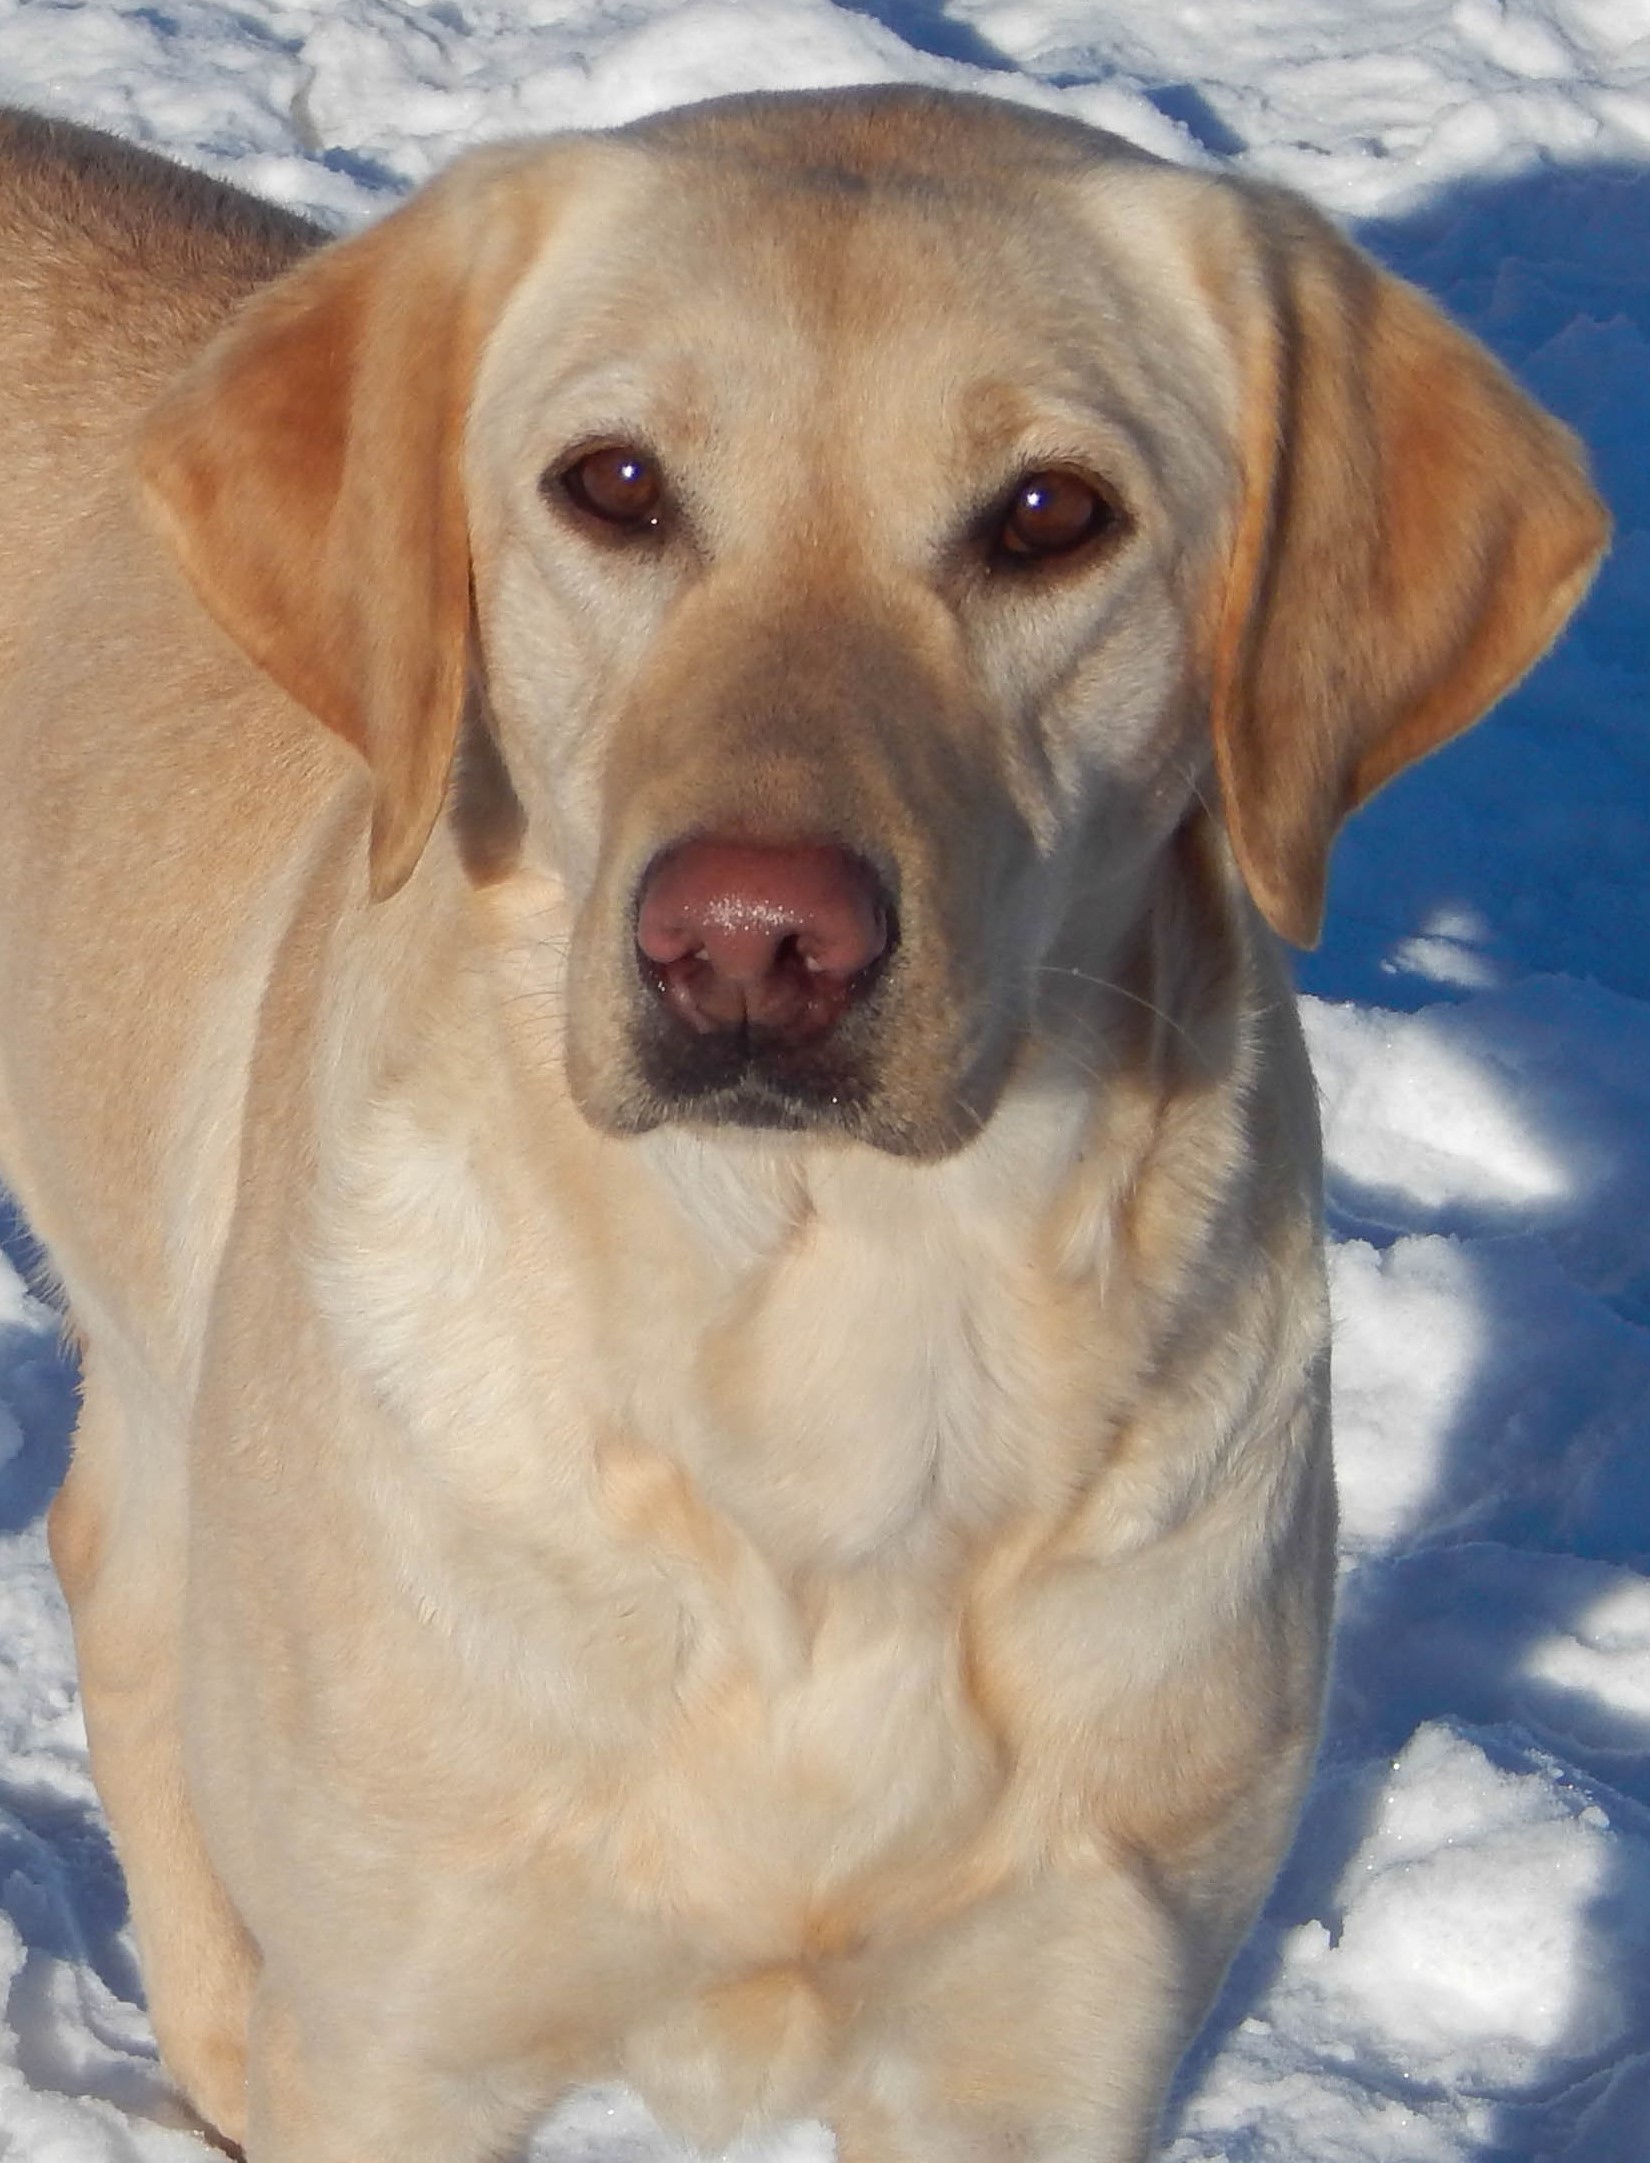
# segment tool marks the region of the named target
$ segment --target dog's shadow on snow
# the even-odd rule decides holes
[[[1519,1095],[1527,1142],[1578,1176],[1571,1189],[1507,1215],[1419,1208],[1408,1194],[1330,1185],[1331,1233],[1385,1250],[1406,1233],[1438,1233],[1475,1340],[1432,1488],[1400,1535],[1347,1568],[1326,1746],[1295,1851],[1177,2083],[1165,2144],[1199,2082],[1280,1978],[1285,1933],[1320,1924],[1333,1944],[1359,1889],[1346,1874],[1375,1821],[1390,1762],[1424,1721],[1445,1722],[1502,1771],[1560,1774],[1567,1799],[1609,1825],[1605,1871],[1583,1904],[1581,1944],[1519,1948],[1528,1963],[1568,1959],[1571,2004],[1558,2003],[1550,2062],[1512,2096],[1486,2089],[1476,2156],[1483,2162],[1639,2163],[1650,2111],[1650,1773],[1643,1724],[1580,1685],[1557,1680],[1540,1650],[1581,1636],[1614,1564],[1641,1570],[1650,1554],[1650,1228],[1650,1131],[1587,1124],[1571,1091]],[[1646,732],[1643,611],[1650,537],[1650,168],[1548,168],[1513,181],[1456,186],[1411,219],[1365,228],[1358,237],[1391,267],[1433,292],[1586,440],[1617,524],[1616,549],[1555,665],[1539,670],[1489,724],[1405,775],[1355,820],[1338,851],[1325,943],[1299,965],[1302,988],[1320,997],[1407,1011],[1546,974],[1589,981],[1535,988],[1550,1012],[1577,1019],[1576,1057],[1650,1050],[1650,991],[1650,732]],[[1514,993],[1464,1006],[1450,1023],[1482,1081],[1528,1068],[1530,1006]],[[1322,2071],[1418,2108],[1441,2093],[1401,2065],[1357,2059]],[[1270,2154],[1261,2104],[1253,2125],[1222,2150],[1231,2163]]]
[[[128,1912],[124,1883],[101,1811],[76,1782],[57,1784],[44,1764],[0,1772],[0,1983],[18,2071],[37,2090],[100,2100],[144,2121],[189,2126],[148,2041],[123,2009],[142,2005],[141,1983],[125,1930]],[[72,1349],[51,1319],[49,1282],[37,1244],[10,1198],[0,1190],[0,1251],[24,1284],[40,1294],[0,1328],[0,1536],[24,1533],[40,1521],[66,1470],[78,1400],[78,1368]],[[61,2002],[66,1974],[78,2008],[66,2026]]]
[[[0,1535],[20,1532],[39,1519],[64,1477],[78,1402],[78,1366],[64,1335],[52,1329],[44,1313],[37,1310],[25,1319],[0,1321]],[[50,1291],[40,1249],[13,1200],[0,1188],[0,1253],[24,1283],[49,1303]]]

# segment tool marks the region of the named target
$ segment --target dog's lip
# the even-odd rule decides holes
[[[858,1143],[898,1157],[937,1162],[978,1137],[1024,1044],[1024,1026],[1010,1027],[1001,1038],[981,1014],[959,1035],[947,1082],[935,1092],[913,1092],[897,1064],[901,979],[910,957],[899,952],[878,963],[887,976],[847,1018],[840,1031],[801,1045],[765,1036],[758,1028],[698,1038],[669,1027],[653,993],[638,1002],[631,1029],[625,1079],[619,1094],[586,1107],[597,1124],[614,1133],[639,1133],[662,1127],[778,1131],[827,1143]]]
[[[672,1103],[664,1113],[664,1123],[746,1127],[807,1131],[840,1128],[866,1110],[870,1092],[840,1084],[815,1091],[788,1090],[753,1070],[736,1081]]]
[[[841,1046],[829,1032],[802,1039],[773,1031],[747,1020],[735,1028],[692,1034],[658,1014],[644,1027],[639,1045],[640,1063],[651,1088],[663,1103],[687,1116],[735,1118],[777,1104],[785,1105],[793,1116],[805,1118],[811,1106],[826,1115],[849,1105],[864,1105],[875,1093],[863,1046]]]

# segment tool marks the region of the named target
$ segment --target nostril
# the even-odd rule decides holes
[[[833,843],[770,844],[702,839],[681,844],[657,858],[643,881],[634,936],[647,973],[667,1009],[700,1033],[753,1026],[794,1043],[829,1029],[869,982],[869,973],[889,948],[892,907],[873,867],[856,853]]]

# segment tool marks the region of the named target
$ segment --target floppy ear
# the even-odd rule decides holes
[[[546,227],[547,186],[526,165],[544,163],[544,151],[512,146],[474,154],[375,227],[318,252],[254,298],[144,421],[137,454],[148,497],[199,598],[223,628],[289,693],[364,755],[373,779],[370,879],[375,899],[395,892],[415,865],[443,801],[466,684],[470,567],[461,463],[464,426],[479,354],[509,292]]]
[[[1382,272],[1296,200],[1259,189],[1242,192],[1258,237],[1264,291],[1242,307],[1249,335],[1244,507],[1216,637],[1212,708],[1215,757],[1233,849],[1253,898],[1274,928],[1297,945],[1312,945],[1320,928],[1329,849],[1341,820],[1395,773],[1473,722],[1542,655],[1584,593],[1609,531],[1577,440],[1520,392],[1492,357],[1408,286]]]

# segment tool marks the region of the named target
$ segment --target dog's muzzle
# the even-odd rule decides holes
[[[698,1114],[756,1125],[805,1125],[866,1093],[862,1016],[898,940],[894,904],[881,877],[861,855],[833,842],[768,843],[695,837],[656,856],[641,883],[635,915],[636,957],[651,1009],[644,1024],[644,1062],[655,1090]]]

